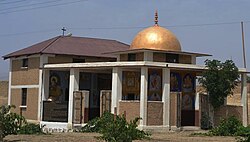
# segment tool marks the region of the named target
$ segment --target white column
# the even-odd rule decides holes
[[[197,93],[196,92],[195,99],[195,110],[199,110],[200,109],[200,105],[199,96],[201,94]]]
[[[241,98],[242,98],[241,102],[243,106],[243,126],[247,126],[248,124],[248,103],[247,88],[247,74],[243,73],[241,75]]]
[[[9,67],[9,79],[8,92],[8,105],[11,105],[11,88],[12,80],[11,82],[12,78],[12,61],[13,61],[10,57],[9,62],[10,60]]]
[[[171,128],[170,127],[170,69],[168,68],[163,68],[162,71],[162,76],[163,92],[162,96],[163,108],[163,126]]]
[[[141,116],[142,120],[140,120],[140,126],[142,129],[144,125],[145,127],[147,123],[147,99],[148,83],[148,68],[146,67],[142,67],[141,70],[141,81],[140,96],[140,118]]]
[[[42,99],[41,97],[42,101],[43,101],[47,100],[49,96],[49,87],[50,79],[49,81],[50,77],[50,70],[45,70],[44,68],[43,73],[42,77],[43,75],[42,87],[42,93],[41,91],[42,95]]]
[[[48,56],[44,55],[41,55],[40,58],[40,62],[39,69],[40,67],[39,72],[39,84],[38,99],[38,115],[37,117],[38,121],[42,120],[41,113],[42,115],[42,107],[43,109],[42,103],[43,103],[42,99],[44,94],[43,93],[42,94],[43,90],[42,88],[44,79],[43,76],[44,76],[43,73],[44,72],[43,69],[42,70],[44,64],[47,63],[48,63]]]
[[[117,67],[113,67],[112,76],[112,90],[111,99],[112,97],[111,102],[111,113],[115,113],[115,107],[117,111],[117,114],[119,114],[119,110],[118,105],[119,107],[119,101],[121,100],[122,92],[122,71],[121,69]]]
[[[40,103],[40,111],[39,109],[40,117],[40,121],[42,121],[43,117],[42,117],[44,105],[43,107],[43,101],[46,101],[48,99],[49,95],[49,78],[50,80],[49,75],[49,70],[47,70],[43,69],[42,77],[41,92],[41,98],[39,100],[41,100],[41,102],[39,101]]]
[[[69,89],[69,95],[68,110],[68,129],[72,129],[73,119],[73,92],[79,90],[79,69],[77,69],[71,68],[70,71]]]

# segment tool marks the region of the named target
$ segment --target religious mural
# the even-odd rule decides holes
[[[182,96],[182,110],[194,110],[195,104],[195,99],[194,95],[187,93],[186,95],[185,92]]]
[[[161,101],[162,99],[162,78],[161,80],[162,76],[162,70],[154,69],[149,69],[149,91],[148,100],[151,101]]]
[[[68,101],[69,87],[69,72],[65,71],[50,71],[50,75],[49,90],[49,100],[56,101]]]
[[[183,83],[182,88],[183,86],[182,94],[183,92],[182,99],[182,109],[185,110],[194,110],[195,104],[195,97],[194,93],[195,89],[195,76],[194,78],[191,74],[187,73],[188,74],[184,75],[183,79]]]
[[[181,92],[182,82],[181,75],[179,73],[171,72],[170,75],[170,91],[173,92]]]
[[[183,92],[193,92],[194,90],[195,85],[195,81],[194,77],[190,74],[186,74],[183,79]]]
[[[135,71],[123,71],[122,76],[123,74],[122,81],[122,99],[125,100],[139,100],[140,96],[140,73]]]

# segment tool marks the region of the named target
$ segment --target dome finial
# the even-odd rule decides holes
[[[156,9],[155,14],[155,26],[158,26],[158,11]]]

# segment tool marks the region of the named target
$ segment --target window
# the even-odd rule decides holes
[[[179,63],[179,55],[177,54],[168,54],[167,52],[166,57],[166,62],[173,63]]]
[[[22,88],[22,92],[21,101],[21,106],[26,106],[27,104],[27,88]]]
[[[28,66],[28,58],[26,58],[22,60],[22,67],[23,67],[27,68]]]
[[[128,61],[135,61],[136,59],[136,54],[130,53],[128,55]]]

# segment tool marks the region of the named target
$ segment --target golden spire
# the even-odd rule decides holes
[[[158,26],[158,11],[156,9],[155,14],[155,26]]]

